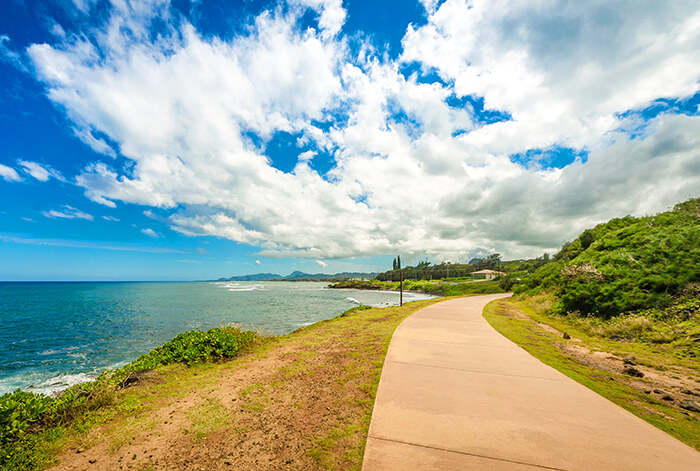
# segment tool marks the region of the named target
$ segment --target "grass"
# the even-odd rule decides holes
[[[213,432],[223,430],[229,424],[230,416],[229,412],[220,401],[209,398],[202,404],[190,410],[188,414],[192,424],[190,431],[198,441],[208,436]]]
[[[561,335],[544,329],[540,324],[547,324],[580,340],[580,344],[591,349],[623,355],[635,354],[641,364],[661,369],[671,368],[675,365],[688,367],[697,372],[698,364],[678,357],[667,351],[656,351],[644,343],[619,342],[605,338],[591,336],[583,329],[563,319],[538,312],[532,305],[541,308],[549,303],[548,299],[533,299],[531,306],[522,301],[500,300],[491,303],[484,309],[484,317],[499,332],[540,360],[592,390],[696,449],[700,450],[700,423],[695,416],[690,416],[666,403],[624,384],[628,378],[592,366],[582,365],[560,347],[565,341]]]

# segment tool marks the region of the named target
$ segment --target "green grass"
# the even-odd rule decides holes
[[[541,314],[521,302],[504,300],[491,302],[484,310],[484,317],[499,332],[540,360],[592,390],[689,445],[700,450],[700,424],[696,417],[688,415],[649,395],[634,389],[623,383],[624,377],[603,370],[581,364],[557,346],[566,341],[560,335],[544,330],[536,322],[545,323],[576,337],[585,346],[591,349],[620,354],[634,354],[641,362],[650,366],[665,367],[680,363],[687,367],[689,363],[669,353],[657,353],[644,344],[620,343],[600,338],[594,338],[562,320]],[[510,315],[509,311],[514,309],[527,315],[525,319]]]
[[[189,431],[194,434],[196,439],[200,440],[208,436],[213,432],[227,428],[230,418],[228,411],[221,402],[213,399],[207,399],[204,403],[190,410],[188,414],[191,421],[192,425]]]

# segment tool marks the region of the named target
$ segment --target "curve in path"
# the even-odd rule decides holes
[[[376,396],[363,463],[363,470],[544,470],[659,471],[700,469],[700,453],[541,362],[494,330],[481,315],[488,302],[508,295],[487,295],[455,299],[436,304],[416,312],[401,323],[392,337]]]

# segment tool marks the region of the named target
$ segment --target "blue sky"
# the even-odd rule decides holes
[[[379,2],[328,0],[251,1],[85,0],[43,1],[7,0],[0,11],[0,280],[156,280],[203,279],[249,273],[379,271],[388,268],[396,252],[409,263],[420,259],[457,262],[497,251],[507,258],[533,257],[552,251],[584,229],[615,216],[659,212],[684,199],[700,196],[700,85],[700,5],[691,1],[662,5],[655,2],[520,2],[437,0]]]

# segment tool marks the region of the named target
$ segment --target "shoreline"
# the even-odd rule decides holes
[[[72,387],[93,382],[102,375],[119,369],[134,361],[139,357],[156,349],[178,335],[193,331],[201,330],[202,328],[184,329],[150,349],[137,352],[130,358],[123,358],[104,367],[95,366],[84,369],[68,369],[57,372],[42,372],[40,366],[31,371],[24,372],[20,375],[1,378],[3,382],[16,385],[0,391],[0,397],[6,394],[10,394],[18,390],[48,397],[58,397]],[[324,318],[313,321],[304,321],[303,316],[299,316],[299,321],[292,326],[287,332],[273,335],[278,336],[284,336],[301,328],[308,327],[328,319]],[[431,299],[440,296],[412,290],[411,294],[421,296],[404,302],[410,302]],[[394,302],[384,302],[370,305],[376,308],[398,306],[398,300]],[[348,309],[352,309],[364,304],[351,296],[346,299],[351,303]],[[245,323],[246,328],[259,331],[260,327]],[[243,284],[257,285],[262,282],[249,281]],[[247,288],[235,291],[256,291]],[[62,284],[69,284],[77,282],[55,282]],[[347,310],[336,313],[334,318]],[[327,281],[322,280],[319,282],[329,284]],[[219,284],[231,282],[212,282]],[[381,290],[385,292],[392,292],[392,290]],[[127,283],[143,283],[141,282],[123,282]],[[147,283],[162,283],[160,282],[143,282]],[[326,285],[323,289],[330,289]],[[27,381],[20,380],[27,377]],[[103,282],[110,284],[115,282]],[[170,283],[181,283],[179,282],[166,282]],[[70,346],[66,348],[74,348]]]

